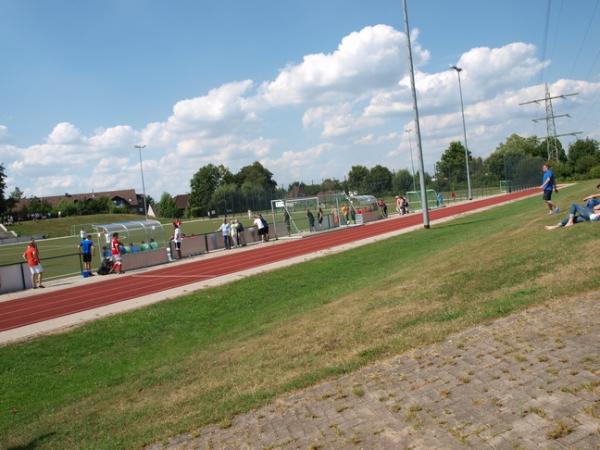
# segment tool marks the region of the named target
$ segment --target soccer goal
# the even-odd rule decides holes
[[[508,193],[512,192],[513,189],[511,180],[501,180],[500,183],[500,191],[504,193]]]
[[[406,196],[411,210],[422,209],[421,195],[421,191],[407,191]],[[435,190],[431,189],[426,189],[426,196],[427,202],[430,207],[436,203],[437,194]]]
[[[318,213],[320,206],[319,197],[306,197],[302,198],[271,200],[272,222],[276,237],[287,236],[307,232],[315,231],[318,227]]]

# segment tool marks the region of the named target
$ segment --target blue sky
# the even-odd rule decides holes
[[[15,186],[37,195],[139,186],[137,159],[131,145],[140,141],[148,145],[144,158],[149,193],[157,198],[165,189],[174,194],[189,191],[189,178],[203,163],[224,163],[234,170],[257,159],[263,162],[283,185],[297,179],[309,181],[331,176],[342,178],[352,164],[383,164],[394,169],[407,167],[410,161],[405,131],[412,119],[408,91],[401,1],[176,1],[53,1],[1,0],[0,5],[0,53],[5,60],[0,73],[0,159],[7,167],[9,189]],[[600,138],[600,60],[600,10],[597,0],[552,0],[545,59],[543,55],[547,0],[509,1],[409,1],[411,28],[419,30],[415,39],[426,167],[429,171],[450,140],[461,138],[456,79],[446,68],[461,60],[470,147],[474,154],[485,156],[510,133],[544,134],[544,125],[535,125],[528,119],[542,115],[542,109],[518,107],[518,102],[543,95],[542,81],[550,83],[554,93],[583,92],[577,99],[556,103],[557,112],[569,112],[575,120],[557,122],[558,133],[580,129],[588,136]]]

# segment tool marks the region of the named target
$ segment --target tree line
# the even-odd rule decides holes
[[[199,168],[191,178],[189,199],[185,210],[178,209],[173,196],[165,191],[157,204],[148,195],[147,203],[154,206],[155,211],[159,216],[166,217],[221,215],[241,211],[270,209],[272,199],[314,196],[320,193],[341,191],[382,196],[404,193],[419,188],[419,174],[405,169],[394,171],[380,164],[370,168],[363,165],[353,165],[344,179],[328,178],[319,183],[292,182],[286,187],[278,186],[271,172],[257,161],[234,173],[223,165],[208,164]],[[509,180],[515,185],[534,185],[539,182],[541,162],[546,160],[548,142],[535,136],[526,138],[513,133],[486,158],[474,157],[468,151],[471,179],[473,187],[496,186],[502,180]],[[557,146],[559,160],[552,163],[555,175],[560,179],[600,178],[600,150],[598,140],[587,138],[577,140],[570,144],[566,152],[559,140],[549,142]],[[434,174],[425,173],[426,187],[440,191],[452,191],[466,188],[465,149],[461,142],[451,142],[434,166]],[[28,206],[28,213],[44,213],[61,211],[63,215],[122,212],[107,199],[100,198],[80,205],[65,201],[54,209],[48,204],[34,197]],[[24,194],[18,187],[9,195],[5,197],[6,179],[4,165],[0,164],[0,214],[8,213]]]

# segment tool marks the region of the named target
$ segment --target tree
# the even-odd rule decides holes
[[[176,217],[177,213],[177,207],[174,198],[167,192],[163,192],[159,201],[156,205],[156,212],[159,217],[172,218]]]
[[[328,178],[324,180],[323,181],[321,185],[321,191],[324,192],[338,192],[343,190],[343,188],[342,183],[338,180],[334,178],[332,179]]]
[[[306,187],[305,183],[298,181],[293,181],[289,186],[287,192],[287,196],[290,198],[294,198],[301,197],[305,196],[305,187]]]
[[[245,204],[242,194],[235,183],[229,183],[221,186],[215,191],[211,199],[211,209],[216,210],[218,214],[227,214],[242,210],[242,204]]]
[[[369,171],[368,182],[368,193],[378,196],[391,192],[392,188],[392,175],[391,171],[387,168],[381,165],[376,165]]]
[[[231,181],[234,177],[229,170],[222,165],[216,166],[211,164],[202,167],[195,173],[190,182],[191,187],[191,191],[189,199],[189,205],[192,211],[197,215],[205,215],[209,209],[211,200],[214,193],[219,187]]]
[[[596,140],[587,138],[586,140],[579,139],[570,144],[568,151],[568,161],[574,168],[576,173],[587,173],[591,167],[597,165],[600,161],[598,161],[598,157],[600,157],[599,144]]]
[[[348,180],[347,182],[349,190],[354,191],[358,193],[365,193],[368,189],[368,185],[370,170],[366,167],[361,165],[351,166],[351,169],[348,174]]]
[[[437,162],[435,166],[438,189],[445,189],[449,188],[454,189],[456,184],[461,184],[466,183],[466,175],[465,148],[461,142],[456,141],[450,143],[449,147],[443,153],[440,161]],[[469,153],[469,159],[471,158],[470,151]]]
[[[7,204],[5,196],[6,183],[6,179],[5,168],[3,163],[0,163],[0,214],[4,213],[7,209]]]
[[[517,134],[512,134],[502,143],[500,143],[484,162],[484,171],[491,180],[499,181],[500,180],[512,179],[511,171],[513,166],[524,158],[532,158],[539,153],[540,149],[538,142],[538,138],[534,136],[526,138],[522,137]],[[541,157],[546,160],[546,155]]]
[[[6,208],[8,212],[12,211],[16,204],[22,199],[24,194],[22,190],[21,191],[19,187],[15,187],[15,188],[11,193],[9,197],[6,202]]]
[[[561,142],[556,138],[550,137],[549,139],[545,139],[540,142],[536,149],[534,153],[529,156],[539,157],[546,160],[553,159],[553,155],[548,155],[548,146],[547,142],[550,141],[550,147],[554,143],[558,151],[558,162],[567,162],[567,156],[565,152]],[[550,151],[553,152],[552,148]],[[548,157],[551,156],[551,158]]]
[[[262,187],[266,192],[271,193],[275,191],[277,184],[273,178],[273,174],[268,170],[259,162],[255,161],[252,165],[242,167],[232,180],[228,181],[228,183],[236,182],[239,187],[245,184],[253,184]]]
[[[418,186],[413,186],[413,178],[411,173],[406,169],[402,169],[395,173],[392,180],[392,184],[393,190],[395,194],[405,194],[406,192],[418,189]],[[414,182],[418,182],[418,178],[415,176]]]

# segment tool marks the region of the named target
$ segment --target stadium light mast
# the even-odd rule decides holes
[[[414,70],[408,18],[407,0],[403,0],[403,4],[405,31],[407,41],[409,61],[411,85],[413,100],[413,107],[415,114],[415,129],[417,137],[417,141],[419,161],[420,185],[423,222],[424,228],[430,228],[430,224],[428,206],[425,182],[425,174],[423,157],[418,108],[417,98],[415,84]]]
[[[139,153],[140,168],[141,174],[143,193],[143,200],[145,219],[148,220],[148,214],[147,205],[146,194],[144,177],[141,150],[147,146],[144,144],[137,144],[139,145],[134,145],[134,148],[138,149]]]
[[[454,65],[449,67],[457,72],[459,88],[460,97],[463,128],[465,151],[466,174],[467,178],[468,198],[470,200],[472,200],[472,193],[469,162],[468,149],[464,109],[461,80],[460,73],[463,69]]]
[[[409,141],[409,145],[411,161],[411,165],[413,181],[413,190],[416,191],[416,180],[414,166],[413,157],[412,146],[411,137],[412,129],[409,128],[405,130],[405,133],[407,133]]]

